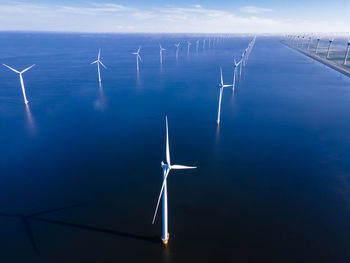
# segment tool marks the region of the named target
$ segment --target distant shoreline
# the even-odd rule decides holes
[[[303,54],[333,69],[349,77],[350,77],[350,70],[339,65],[331,61],[324,58],[320,57],[315,54],[308,52],[307,51],[291,45],[283,41],[282,42],[283,44],[293,49],[298,51]]]

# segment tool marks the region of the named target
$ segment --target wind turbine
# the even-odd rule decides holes
[[[234,92],[235,85],[236,79],[236,74],[237,68],[241,63],[242,61],[241,60],[237,63],[235,59],[234,60],[234,73],[233,80],[232,91]]]
[[[311,43],[311,41],[312,39],[310,35],[308,43],[307,49],[308,51]]]
[[[326,58],[329,58],[330,51],[331,45],[334,40],[334,38],[330,38],[329,40],[329,44]]]
[[[98,56],[97,60],[91,63],[92,64],[98,63],[97,64],[98,73],[99,83],[101,83],[100,69],[100,65],[99,67],[100,63],[106,70],[106,66],[100,61],[100,55],[101,49],[99,49]]]
[[[20,72],[5,64],[2,64],[6,67],[15,72],[19,74],[20,78],[20,81],[23,95],[24,99],[24,102],[27,106],[28,104],[28,100],[27,100],[25,91],[23,79],[22,74],[27,71],[31,68],[35,66],[35,64],[34,64],[31,66],[25,69]]]
[[[199,40],[196,40],[196,53],[198,53],[199,45]]]
[[[138,51],[131,54],[136,55],[136,60],[137,64],[136,62],[137,67],[137,71],[139,71],[139,58],[141,63],[142,61],[142,60],[139,54],[140,52],[141,46],[139,46],[138,50],[136,50]]]
[[[178,55],[179,51],[180,42],[176,44],[175,43],[176,51],[176,61],[178,59]]]
[[[169,139],[168,132],[168,120],[166,116],[166,162],[165,164],[162,160],[161,165],[162,170],[163,168],[163,181],[162,185],[158,199],[155,211],[153,218],[152,224],[154,224],[157,213],[157,212],[159,205],[161,197],[162,199],[162,224],[163,222],[162,230],[162,240],[164,245],[168,244],[169,237],[168,226],[168,213],[167,190],[167,178],[169,174],[170,170],[189,169],[193,169],[198,168],[193,166],[176,165],[172,165],[170,161]]]
[[[223,80],[222,69],[220,66],[220,70],[221,82],[219,84],[220,91],[219,98],[218,115],[217,124],[218,126],[220,122],[221,108],[222,95],[223,91],[224,88],[234,86],[232,85],[224,85]]]
[[[206,41],[204,38],[203,43],[203,51],[205,49],[205,45]]]
[[[317,40],[317,42],[315,50],[315,54],[317,54],[320,40],[322,38],[318,37]]]
[[[188,47],[188,56],[189,54],[190,50],[190,46],[193,44],[191,42],[187,41]]]
[[[346,65],[349,51],[350,45],[350,39],[348,39],[347,48],[345,55],[344,62],[343,64]]]
[[[242,62],[244,58],[244,51],[241,56],[241,60],[239,61],[241,61],[240,66],[240,76],[241,78],[242,70]]]
[[[161,44],[159,44],[160,48],[160,64],[162,64],[162,52],[166,50],[167,49],[162,48]]]

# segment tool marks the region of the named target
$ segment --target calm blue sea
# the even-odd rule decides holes
[[[266,262],[350,262],[350,79],[280,43],[280,38],[258,36],[246,66],[233,94],[231,89],[224,90],[220,128],[216,126],[219,89],[219,67],[222,66],[225,85],[233,82],[233,57],[238,59],[253,37],[229,36],[208,46],[208,35],[191,35],[0,33],[0,62],[21,70],[33,64],[37,65],[23,74],[29,106],[25,107],[17,74],[1,65],[0,74],[0,262]],[[152,225],[152,218],[162,181],[161,161],[165,159],[165,119],[168,115],[171,158],[173,163],[199,166],[196,170],[172,171],[168,179],[169,223],[170,240],[167,249],[160,244],[161,217]],[[101,70],[103,87],[99,87],[96,65],[89,64],[96,59],[100,47],[102,61],[108,68]],[[134,53],[140,44],[142,62],[137,75]],[[159,62],[159,42],[165,48],[162,68]],[[197,54],[194,41],[207,39],[205,49],[201,43]],[[181,42],[178,61],[176,61],[174,42]],[[188,56],[186,41],[193,42]]]

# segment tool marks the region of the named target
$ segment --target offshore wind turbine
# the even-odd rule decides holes
[[[188,56],[189,54],[190,50],[190,46],[193,44],[191,42],[187,41],[188,51]]]
[[[170,170],[189,169],[194,169],[198,167],[193,166],[175,165],[171,164],[170,159],[169,139],[168,130],[168,120],[166,116],[166,162],[165,164],[162,160],[161,165],[162,170],[163,168],[163,181],[162,185],[158,199],[155,211],[153,218],[152,224],[154,224],[158,209],[161,197],[162,199],[162,235],[161,239],[162,239],[164,245],[168,244],[169,237],[168,226],[168,213],[167,190],[167,178],[169,174]]]
[[[243,61],[241,60],[237,63],[235,59],[234,60],[234,70],[233,81],[232,90],[234,93],[235,84],[236,80],[236,76],[237,68],[241,63]]]
[[[223,80],[222,69],[220,66],[220,77],[221,77],[219,85],[220,91],[219,98],[218,115],[217,121],[217,125],[219,125],[220,121],[221,109],[221,105],[223,90],[224,88],[234,86],[232,85],[224,85]]]
[[[198,55],[199,44],[199,40],[196,40],[196,52]]]
[[[35,64],[34,64],[31,66],[21,71],[18,71],[9,66],[5,64],[2,64],[6,67],[15,72],[19,74],[21,86],[24,99],[24,102],[27,106],[28,104],[28,100],[27,100],[25,91],[23,79],[22,74],[27,71],[31,68],[35,66]]]
[[[311,41],[312,39],[310,35],[308,43],[307,49],[308,51],[311,43]]]
[[[178,59],[178,55],[179,51],[180,42],[176,44],[175,42],[176,52],[176,61]]]
[[[94,61],[90,64],[94,64],[97,63],[98,74],[99,82],[100,84],[101,82],[100,69],[100,65],[99,67],[100,63],[106,70],[106,66],[101,62],[100,57],[101,49],[99,49],[98,56],[97,60]]]
[[[166,50],[167,49],[162,48],[161,44],[159,44],[160,48],[160,64],[162,64],[162,52]]]
[[[348,39],[347,47],[345,55],[344,62],[343,64],[346,65],[349,51],[350,45],[350,39]]]
[[[240,76],[241,78],[242,70],[242,62],[244,58],[244,51],[241,56],[241,60],[239,61],[241,61],[240,66]]]
[[[322,38],[318,37],[317,40],[317,42],[315,50],[315,54],[317,54],[320,40]]]
[[[205,49],[205,45],[206,41],[204,38],[203,43],[203,51]]]
[[[329,44],[326,58],[329,58],[330,51],[331,45],[334,40],[334,38],[330,38],[329,40]]]
[[[136,55],[136,61],[137,69],[137,73],[139,70],[139,59],[141,63],[142,61],[142,60],[139,54],[140,54],[140,52],[141,46],[139,46],[138,50],[136,50],[138,51],[131,54]]]

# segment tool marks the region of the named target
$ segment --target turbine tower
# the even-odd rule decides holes
[[[205,45],[206,41],[204,38],[203,43],[203,51],[205,49]]]
[[[28,104],[28,100],[27,100],[25,91],[23,79],[22,74],[27,71],[31,68],[35,66],[35,64],[34,64],[31,66],[25,69],[20,72],[5,64],[2,64],[6,67],[15,72],[19,74],[20,78],[20,81],[23,95],[24,99],[24,102],[27,106]]]
[[[138,50],[136,50],[138,51],[131,54],[136,55],[136,61],[137,69],[137,73],[139,70],[139,59],[141,63],[142,61],[142,60],[139,54],[140,54],[140,52],[141,46],[139,46]]]
[[[347,45],[346,53],[345,54],[344,63],[342,64],[346,65],[349,51],[350,45],[350,40],[349,38]]]
[[[220,91],[219,96],[219,101],[218,112],[217,125],[219,125],[220,121],[221,109],[221,105],[223,89],[227,87],[231,87],[233,85],[224,85],[223,80],[222,69],[220,66],[220,74],[221,80],[220,78],[221,82],[219,84]]]
[[[100,61],[100,55],[101,49],[99,49],[98,56],[97,60],[96,60],[90,64],[94,64],[97,63],[98,75],[100,85],[101,83],[100,68],[99,64],[100,65],[101,64],[106,70],[106,66]]]
[[[331,45],[334,40],[334,38],[330,38],[329,40],[329,44],[326,58],[328,59],[329,57]]]
[[[196,40],[196,52],[198,55],[199,44],[199,40]]]
[[[160,64],[162,64],[162,52],[166,50],[167,49],[162,48],[161,44],[159,44],[160,48]]]
[[[168,244],[169,237],[168,226],[168,213],[167,190],[167,178],[169,174],[170,170],[189,169],[193,169],[198,168],[193,166],[176,165],[172,165],[170,161],[169,139],[168,132],[168,120],[166,116],[166,162],[165,164],[162,160],[161,165],[162,170],[163,168],[163,181],[162,185],[158,199],[155,211],[153,218],[152,224],[154,224],[158,209],[161,197],[162,199],[162,235],[161,239],[162,239],[164,245]]]

